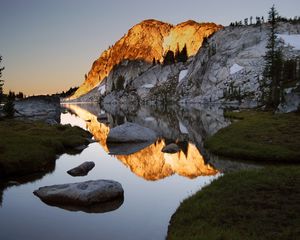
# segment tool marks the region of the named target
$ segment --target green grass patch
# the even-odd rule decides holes
[[[274,114],[270,112],[246,111],[241,112],[229,112],[225,113],[225,116],[236,120],[229,126],[221,130],[211,137],[205,142],[205,147],[214,154],[221,155],[227,157],[239,159],[259,161],[280,162],[300,162],[300,115],[295,113],[283,114]]]
[[[299,215],[300,209],[300,167],[289,167],[265,168],[261,170],[249,170],[226,174],[183,202],[172,217],[170,223],[168,231],[168,239],[202,240],[264,240],[268,239],[275,240],[284,240],[297,239],[300,235],[300,219]]]
[[[42,171],[48,168],[49,164],[54,163],[57,154],[70,150],[74,147],[89,143],[87,137],[91,137],[89,133],[77,127],[58,125],[51,126],[41,122],[30,122],[11,120],[0,121],[0,177],[5,177],[29,174]]]

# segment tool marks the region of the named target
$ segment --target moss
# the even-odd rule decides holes
[[[171,219],[168,231],[168,239],[204,240],[233,240],[237,239],[250,240],[270,239],[275,240],[283,240],[296,239],[300,233],[300,219],[298,214],[300,211],[300,206],[299,202],[300,196],[300,167],[291,167],[266,168],[261,170],[242,171],[225,175],[214,182],[183,202]]]
[[[89,133],[77,127],[58,125],[51,126],[40,122],[27,122],[23,121],[7,120],[5,121],[0,121],[0,177],[4,177],[29,174],[36,172],[40,172],[49,167],[50,164],[53,164],[57,154],[70,150],[75,147],[88,143]]]
[[[229,112],[224,115],[236,120],[229,126],[221,130],[216,134],[208,139],[205,143],[206,148],[213,153],[232,158],[259,161],[280,162],[300,162],[300,153],[299,149],[300,143],[300,116],[294,113],[286,114],[274,114],[270,112],[246,111],[242,112]]]

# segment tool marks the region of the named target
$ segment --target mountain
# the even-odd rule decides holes
[[[269,30],[269,25],[267,24],[235,27],[226,27],[212,36],[203,46],[194,57],[193,62],[189,65],[187,73],[185,77],[176,87],[176,96],[183,102],[195,102],[200,103],[215,102],[227,104],[240,103],[246,107],[254,107],[258,105],[263,93],[262,89],[263,87],[263,74],[265,62],[264,56],[266,53],[266,48]],[[295,60],[296,64],[300,64],[300,48],[297,44],[300,40],[300,24],[296,24],[287,22],[280,22],[277,29],[282,48],[283,60]],[[300,102],[300,97],[294,96],[294,93],[299,92],[300,82],[296,84],[289,83],[282,87],[285,99],[293,98],[293,101],[286,101],[287,105],[293,102]],[[297,106],[285,106],[286,109],[281,111],[288,111],[293,108],[297,110]],[[298,76],[300,73],[298,67]]]
[[[113,68],[125,60],[139,60],[151,64],[154,58],[161,62],[165,53],[169,50],[176,51],[178,47],[180,51],[186,44],[188,56],[192,56],[195,55],[201,46],[204,38],[209,36],[223,27],[213,23],[199,23],[190,20],[174,26],[170,24],[155,20],[149,19],[151,20],[145,20],[131,28],[124,36],[111,47],[102,53],[100,57],[94,62],[84,82],[70,99],[75,99],[89,92],[101,83],[109,74]]]

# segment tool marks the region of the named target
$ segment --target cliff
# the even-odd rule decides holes
[[[124,36],[111,47],[102,53],[100,57],[94,62],[84,82],[71,98],[74,99],[79,97],[87,93],[97,86],[109,75],[113,68],[125,60],[139,60],[151,64],[154,58],[157,60],[162,61],[164,55],[168,50],[172,50],[175,52],[179,46],[180,51],[186,44],[187,48],[188,56],[192,56],[196,54],[201,45],[204,38],[209,36],[223,27],[212,23],[199,23],[192,21],[188,21],[174,26],[170,24],[154,20],[146,20],[131,28]]]

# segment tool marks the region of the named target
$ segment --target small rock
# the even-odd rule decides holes
[[[110,143],[117,143],[136,142],[152,142],[156,140],[157,138],[157,134],[152,130],[148,128],[146,128],[134,123],[127,122],[123,124],[111,129],[107,138],[107,142]]]
[[[94,168],[95,164],[94,162],[85,162],[80,165],[66,172],[72,176],[85,176],[89,173],[88,172]]]
[[[73,183],[57,185],[48,186],[42,187],[32,192],[37,196],[44,202],[51,205],[67,205],[73,208],[80,208],[84,206],[90,206],[101,203],[112,201],[119,198],[123,198],[124,192],[121,184],[115,181],[109,180],[97,180],[93,181],[89,181],[78,183]]]
[[[162,149],[162,152],[167,153],[175,153],[179,152],[180,148],[174,143],[172,143],[166,146]]]

